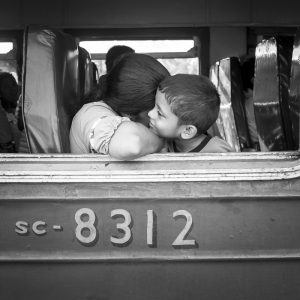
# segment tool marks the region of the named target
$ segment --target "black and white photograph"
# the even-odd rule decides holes
[[[46,0],[0,0],[0,300],[300,300],[300,0],[273,1],[265,0]]]

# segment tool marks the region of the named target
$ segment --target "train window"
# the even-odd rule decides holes
[[[15,53],[16,55],[14,44],[12,41],[0,41],[0,72],[8,72],[13,74],[17,81],[17,74],[16,57]]]
[[[181,40],[129,40],[85,41],[80,42],[80,46],[81,46],[91,53],[91,58],[96,63],[100,75],[106,73],[105,58],[107,52],[113,45],[125,45],[134,49],[136,53],[142,53],[150,55],[156,58],[168,69],[171,74],[182,73],[195,74],[199,74],[199,59],[197,55],[197,49],[195,39],[189,39]]]
[[[210,53],[212,45],[208,37],[213,37],[207,28],[189,29],[185,31],[176,29],[164,30],[160,29],[148,31],[126,31],[118,32],[114,31],[82,30],[63,30],[67,33],[71,34],[76,41],[91,54],[91,58],[96,64],[100,75],[106,73],[105,59],[107,51],[114,45],[126,45],[132,48],[138,53],[148,54],[158,59],[169,71],[172,75],[177,73],[200,74],[208,75],[206,70],[210,63]],[[269,149],[261,148],[257,133],[255,142],[249,141],[249,126],[245,108],[240,104],[236,113],[233,109],[229,113],[225,102],[224,108],[225,116],[216,126],[209,129],[209,134],[220,136],[230,144],[237,152],[260,151],[276,151],[295,150],[299,148],[291,142],[291,146],[274,147]],[[228,94],[232,98],[243,99],[242,83],[237,80],[236,71],[239,67],[235,69],[233,57],[225,57],[215,63],[219,81],[215,83],[218,87],[218,91],[228,98]],[[17,62],[20,61],[17,50],[22,48],[17,34],[5,35],[0,37],[0,70],[12,73],[17,76]],[[243,55],[254,56],[257,44],[263,40],[274,36],[274,29],[253,27],[244,30],[246,43]],[[283,28],[277,32],[276,36],[279,36],[289,43],[288,47],[292,49],[292,43],[296,32],[296,28]],[[267,137],[272,141],[277,138],[276,133],[269,129],[269,119],[263,117],[259,122],[253,117],[255,125],[259,125],[261,130],[267,131]],[[280,118],[278,125],[282,129],[285,124]],[[235,84],[228,85],[228,78]],[[231,126],[227,126],[226,120],[230,121]],[[238,86],[237,92],[231,87]],[[276,79],[272,84],[278,85]],[[251,105],[253,111],[253,99],[253,95]],[[274,117],[269,113],[268,118]],[[284,132],[291,132],[284,128]],[[234,57],[238,60],[243,57]],[[285,127],[290,128],[290,123]],[[256,92],[256,96],[260,94]]]
[[[13,48],[13,43],[11,42],[0,42],[0,54],[5,54],[12,50]]]

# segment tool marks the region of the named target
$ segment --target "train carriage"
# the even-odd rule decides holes
[[[296,0],[277,3],[266,1],[151,1],[111,2],[93,1],[12,1],[3,4],[0,13],[0,42],[12,42],[14,50],[0,55],[0,70],[13,72],[22,84],[23,114],[28,145],[31,153],[0,153],[0,299],[171,299],[299,299],[300,295],[300,222],[299,85],[299,5]],[[104,61],[104,53],[88,53],[79,41],[111,41],[188,40],[193,44],[192,49],[148,51],[150,55],[162,60],[185,60],[183,66],[193,59],[196,72],[209,76],[217,87],[221,97],[221,110],[215,128],[210,129],[231,143],[237,152],[208,154],[164,153],[153,154],[130,161],[120,161],[105,155],[75,155],[69,153],[68,130],[73,116],[81,105],[80,100],[93,83],[92,62]],[[241,89],[238,60],[248,55],[255,55],[254,108],[259,139],[259,149],[252,149],[242,104],[238,102]]]

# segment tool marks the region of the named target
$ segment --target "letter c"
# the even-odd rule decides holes
[[[41,235],[46,234],[46,229],[38,229],[38,227],[42,226],[46,227],[46,223],[43,221],[37,221],[33,223],[32,228],[33,232],[38,235]]]

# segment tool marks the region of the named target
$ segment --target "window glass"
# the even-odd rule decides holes
[[[106,53],[112,46],[117,45],[125,45],[130,47],[134,49],[138,53],[153,53],[170,52],[168,53],[177,52],[186,52],[190,50],[190,49],[194,47],[194,40],[114,40],[112,41],[84,41],[80,42],[80,46],[81,46],[91,53]]]
[[[199,60],[196,56],[192,58],[178,58],[158,59],[166,68],[167,68],[171,75],[178,74],[178,73],[189,74],[199,74]]]
[[[80,46],[81,46],[91,53],[92,60],[94,61],[97,66],[100,76],[106,73],[105,57],[108,50],[115,45],[125,45],[134,49],[136,53],[143,53],[151,55],[158,59],[169,71],[171,75],[179,73],[199,74],[199,59],[195,50],[195,44],[193,39],[188,40],[124,40],[102,41],[84,41],[80,42]]]
[[[0,42],[0,72],[8,72],[12,74],[18,82],[17,69],[17,64],[15,54],[14,43],[12,42]]]
[[[0,54],[6,54],[13,49],[13,43],[11,42],[0,42]]]

